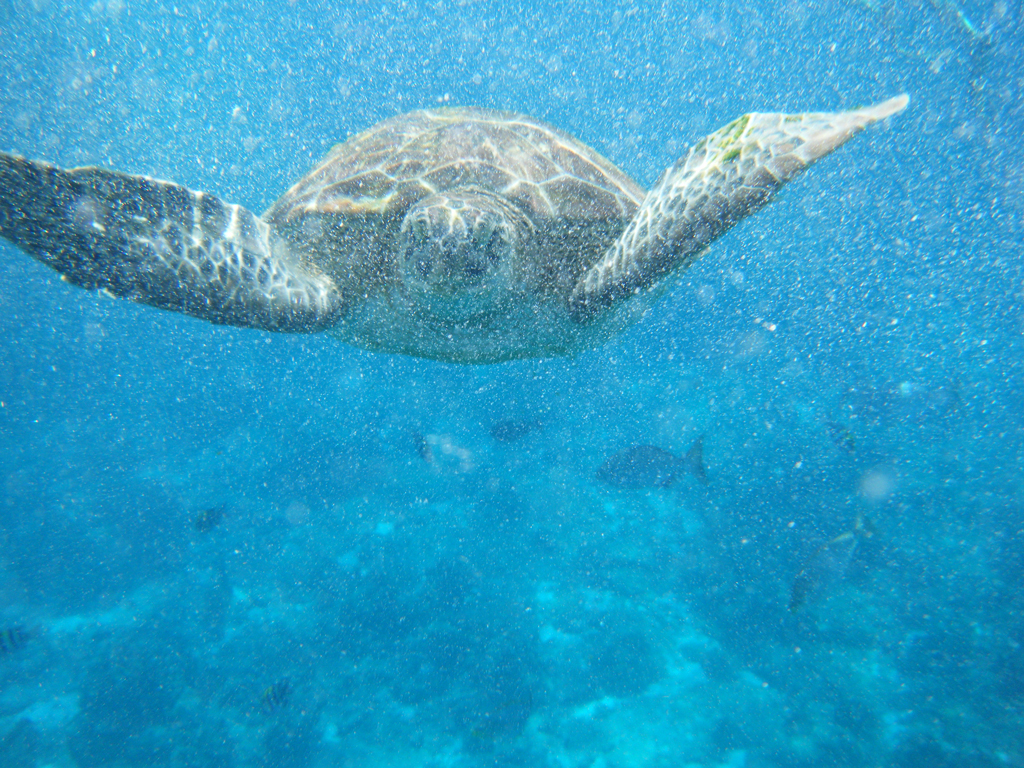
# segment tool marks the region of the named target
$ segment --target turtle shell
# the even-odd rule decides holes
[[[376,214],[392,220],[421,198],[457,187],[475,187],[501,195],[527,213],[542,228],[546,220],[563,224],[630,220],[645,195],[644,190],[600,154],[565,133],[538,120],[515,113],[474,108],[447,108],[414,112],[388,119],[334,147],[326,157],[273,205],[264,218],[282,226],[311,214],[364,217]]]

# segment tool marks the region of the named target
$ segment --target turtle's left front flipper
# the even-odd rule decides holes
[[[86,288],[102,288],[116,296],[223,324],[287,332],[312,332],[334,325],[342,311],[342,298],[331,280],[291,258],[265,222],[241,206],[224,203],[213,195],[195,192],[177,184],[90,167],[67,170],[0,152],[0,234],[62,274],[67,281]]]
[[[630,224],[597,264],[583,273],[569,301],[573,315],[583,323],[613,304],[657,283],[669,273],[687,267],[706,250],[708,245],[738,222],[766,205],[783,185],[821,157],[834,150],[869,125],[904,110],[909,99],[903,95],[867,108],[835,113],[780,114],[747,114],[700,141],[685,157],[666,172],[647,196]]]

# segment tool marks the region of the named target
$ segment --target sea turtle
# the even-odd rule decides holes
[[[285,332],[332,331],[345,341],[363,348],[472,364],[567,354],[598,345],[632,322],[674,275],[697,259],[714,239],[766,204],[789,179],[867,126],[905,109],[905,94],[870,107],[835,113],[750,113],[702,139],[647,192],[597,152],[556,128],[524,115],[474,108],[452,108],[413,112],[387,120],[337,146],[260,218],[242,207],[174,183],[90,167],[67,170],[0,153],[0,234],[61,273],[68,282],[217,323]]]

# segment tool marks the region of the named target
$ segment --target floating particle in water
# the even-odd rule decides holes
[[[286,509],[285,516],[288,523],[294,526],[302,525],[308,521],[311,511],[308,505],[300,501],[292,501]]]
[[[865,473],[860,480],[859,489],[860,494],[866,499],[873,502],[882,502],[895,490],[896,483],[895,479],[889,472],[882,470],[873,470]]]

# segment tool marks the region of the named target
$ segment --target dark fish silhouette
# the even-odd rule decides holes
[[[14,625],[0,630],[0,656],[4,656],[16,652],[25,646],[31,638],[31,634],[20,625]]]
[[[683,458],[655,446],[645,445],[632,447],[614,455],[604,462],[597,472],[597,478],[610,485],[621,488],[634,489],[657,487],[665,488],[671,486],[682,475],[688,472],[704,485],[708,483],[703,463],[703,435],[693,445]]]
[[[518,732],[529,717],[534,708],[533,693],[527,689],[521,692],[515,697],[493,703],[480,713],[477,720],[470,729],[469,733],[474,739],[490,741],[496,740],[503,735]]]
[[[940,421],[957,413],[964,403],[959,380],[941,381],[908,381],[868,385],[850,390],[850,408],[860,416],[872,420],[883,419],[904,421],[916,424]]]
[[[492,438],[499,442],[514,442],[543,427],[543,421],[533,418],[514,418],[500,421],[491,426],[489,432]]]
[[[854,435],[848,428],[843,425],[833,421],[827,421],[826,425],[830,439],[835,446],[846,453],[854,453],[856,448],[856,443]]]
[[[274,713],[286,707],[290,697],[291,690],[289,678],[284,678],[267,687],[260,696],[260,703],[263,710],[268,713]]]
[[[862,516],[858,516],[854,528],[839,535],[824,544],[806,561],[794,580],[790,593],[789,610],[794,613],[809,600],[826,592],[843,578],[852,559],[860,538],[870,536],[872,532]]]
[[[435,460],[431,446],[423,434],[416,430],[412,430],[411,434],[413,442],[417,454],[426,464],[434,464]]]
[[[198,512],[194,518],[193,523],[195,530],[201,533],[208,533],[218,526],[222,522],[225,512],[225,507],[222,505],[216,507],[202,510]]]

